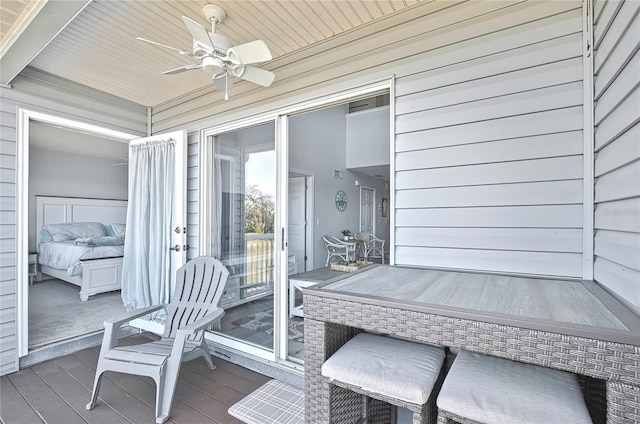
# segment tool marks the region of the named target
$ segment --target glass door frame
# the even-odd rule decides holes
[[[201,255],[211,255],[211,225],[212,197],[209,185],[213,170],[213,145],[207,141],[219,134],[270,122],[275,122],[276,182],[277,189],[275,206],[274,243],[275,258],[274,281],[274,347],[272,351],[234,339],[215,332],[206,332],[206,338],[224,348],[228,348],[238,353],[258,358],[303,372],[303,363],[291,359],[288,355],[287,332],[288,321],[287,270],[288,234],[287,230],[288,214],[287,207],[288,195],[289,147],[288,132],[289,116],[312,111],[351,101],[381,92],[390,93],[390,158],[395,150],[394,136],[395,132],[394,119],[395,109],[393,105],[395,79],[394,75],[359,86],[276,108],[268,112],[204,129],[200,131],[199,144],[199,251]],[[391,160],[391,191],[394,185],[394,166]],[[393,208],[393,196],[390,196],[391,206]],[[393,231],[390,242],[393,243]]]
[[[200,132],[199,157],[199,249],[200,255],[212,255],[212,229],[213,197],[210,185],[214,168],[214,145],[208,141],[218,135],[263,124],[274,123],[275,130],[276,174],[276,208],[274,228],[274,317],[278,314],[278,299],[282,291],[281,274],[281,265],[282,257],[287,257],[281,253],[280,215],[282,211],[279,207],[282,195],[278,179],[281,164],[280,151],[282,142],[278,135],[278,125],[279,117],[273,113],[250,119],[235,121],[231,123],[206,129]],[[277,342],[281,337],[280,333],[275,339],[273,352],[266,348],[244,342],[217,332],[209,332],[205,335],[207,339],[222,346],[272,362],[277,362]],[[274,319],[274,334],[281,331],[277,319]]]

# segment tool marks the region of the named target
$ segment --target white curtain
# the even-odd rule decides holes
[[[129,163],[129,184],[126,235],[123,264],[122,289],[122,298],[127,311],[169,302],[171,293],[171,268],[170,257],[173,196],[174,188],[175,142],[170,140],[144,142],[130,146]],[[162,316],[156,315],[153,320],[162,320]]]

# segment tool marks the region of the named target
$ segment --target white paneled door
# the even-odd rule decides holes
[[[375,232],[375,224],[374,219],[375,215],[374,211],[375,205],[375,190],[371,189],[372,188],[361,187],[360,194],[360,232],[373,233]]]
[[[288,209],[288,238],[289,246],[288,254],[295,257],[295,273],[306,271],[305,264],[305,248],[306,242],[305,238],[306,232],[306,177],[289,177]]]

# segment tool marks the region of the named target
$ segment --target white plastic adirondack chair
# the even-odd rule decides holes
[[[225,311],[217,306],[227,280],[229,272],[221,262],[211,257],[199,257],[188,262],[177,271],[176,289],[171,302],[167,305],[158,305],[142,309],[105,321],[105,331],[99,357],[91,400],[85,407],[89,410],[93,408],[96,404],[102,376],[105,370],[152,377],[156,384],[156,424],[164,423],[169,416],[181,362],[188,361],[200,356],[204,358],[211,370],[215,369],[209,350],[204,339],[204,330],[219,321]],[[118,330],[124,323],[165,307],[167,311],[164,336],[158,341],[130,346],[118,346]]]

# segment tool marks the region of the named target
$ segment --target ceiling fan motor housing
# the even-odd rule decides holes
[[[214,47],[214,54],[220,56],[226,56],[228,48],[232,47],[232,43],[225,37],[221,34],[209,32],[209,36]],[[201,46],[194,38],[193,43],[193,55],[200,57],[213,52],[209,51],[210,47]]]

